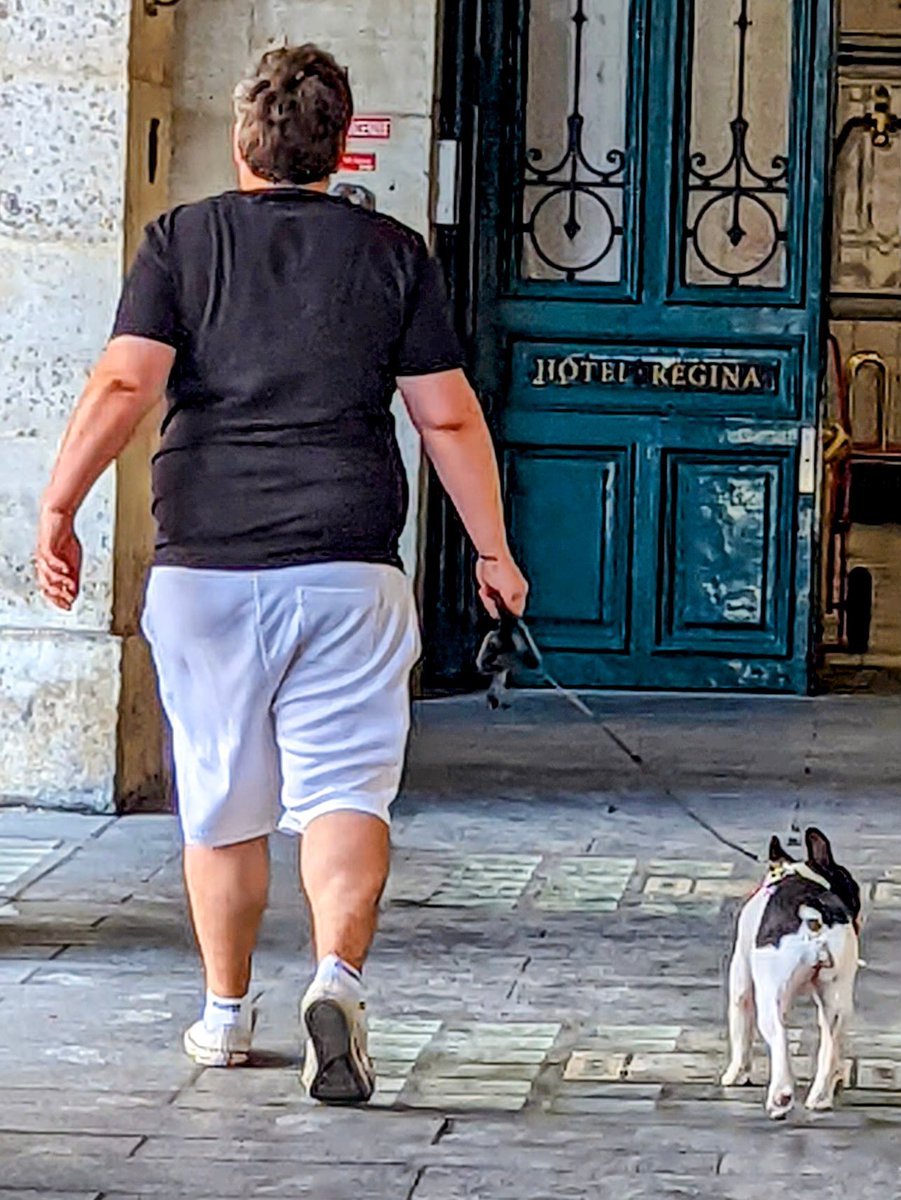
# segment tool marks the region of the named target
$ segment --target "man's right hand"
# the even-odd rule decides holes
[[[81,582],[82,548],[74,529],[74,519],[71,514],[43,508],[40,516],[36,557],[37,574],[41,593],[48,601],[64,611],[69,611],[77,598]]]
[[[496,556],[479,556],[476,568],[476,576],[479,587],[480,599],[490,615],[496,619],[500,616],[501,607],[515,616],[522,616],[525,610],[528,591],[528,583],[509,552],[505,552]]]

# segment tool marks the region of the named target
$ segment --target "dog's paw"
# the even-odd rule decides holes
[[[789,1091],[781,1091],[768,1096],[766,1107],[768,1117],[773,1120],[783,1120],[788,1116],[794,1105],[794,1095]]]
[[[831,1112],[835,1107],[835,1098],[845,1087],[845,1077],[837,1071],[829,1083],[824,1086],[815,1079],[812,1083],[810,1090],[804,1103],[805,1108],[813,1112]]]
[[[735,1065],[731,1064],[721,1078],[720,1083],[722,1087],[735,1087],[746,1086],[751,1083],[750,1068],[742,1064]]]
[[[843,1089],[844,1083],[843,1077],[837,1076],[830,1087],[812,1087],[805,1100],[805,1107],[811,1111],[830,1111],[834,1109],[836,1095]]]

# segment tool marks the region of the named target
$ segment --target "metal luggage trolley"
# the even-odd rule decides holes
[[[837,618],[837,643],[824,648],[862,654],[866,650],[872,598],[872,580],[865,566],[848,569],[848,538],[853,520],[862,518],[869,523],[877,523],[879,483],[889,474],[896,476],[889,484],[901,491],[901,413],[896,421],[892,412],[889,369],[882,355],[872,350],[856,351],[843,364],[837,338],[829,336],[829,355],[837,399],[836,420],[824,433],[824,457],[825,527],[829,530],[826,548],[826,579],[825,612]],[[860,497],[862,483],[867,493]],[[874,385],[867,387],[867,375]]]

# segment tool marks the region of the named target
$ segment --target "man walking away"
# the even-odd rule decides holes
[[[89,490],[165,391],[161,445],[153,463],[153,509],[159,533],[143,618],[172,732],[187,890],[208,990],[202,1016],[185,1034],[186,1053],[205,1066],[227,1066],[248,1061],[252,1040],[251,961],[269,889],[268,836],[277,828],[300,835],[300,878],[309,904],[318,971],[300,1006],[308,1040],[304,1079],[314,1099],[336,1102],[366,1101],[375,1085],[367,1049],[362,972],[388,871],[390,808],[398,790],[409,727],[409,676],[421,650],[411,587],[397,553],[409,501],[390,408],[397,387],[477,550],[480,593],[489,610],[523,611],[527,587],[507,547],[495,456],[479,404],[465,379],[438,268],[418,235],[397,222],[326,194],[353,115],[349,81],[331,56],[309,45],[270,51],[237,90],[234,147],[239,189],[173,210],[150,225],[124,287],[113,333],[70,422],[41,510],[37,564],[41,589],[50,602],[69,610],[78,595],[81,561],[74,517]]]

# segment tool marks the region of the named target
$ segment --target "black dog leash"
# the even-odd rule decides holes
[[[509,706],[509,677],[515,671],[535,672],[582,715],[597,723],[619,750],[624,753],[654,787],[659,790],[691,820],[725,846],[755,862],[761,862],[759,856],[721,834],[715,827],[696,813],[666,784],[659,780],[640,754],[632,750],[576,693],[565,687],[548,671],[535,641],[523,618],[510,613],[494,596],[500,614],[497,627],[486,636],[477,655],[476,666],[480,673],[492,677],[486,699],[491,710]]]

